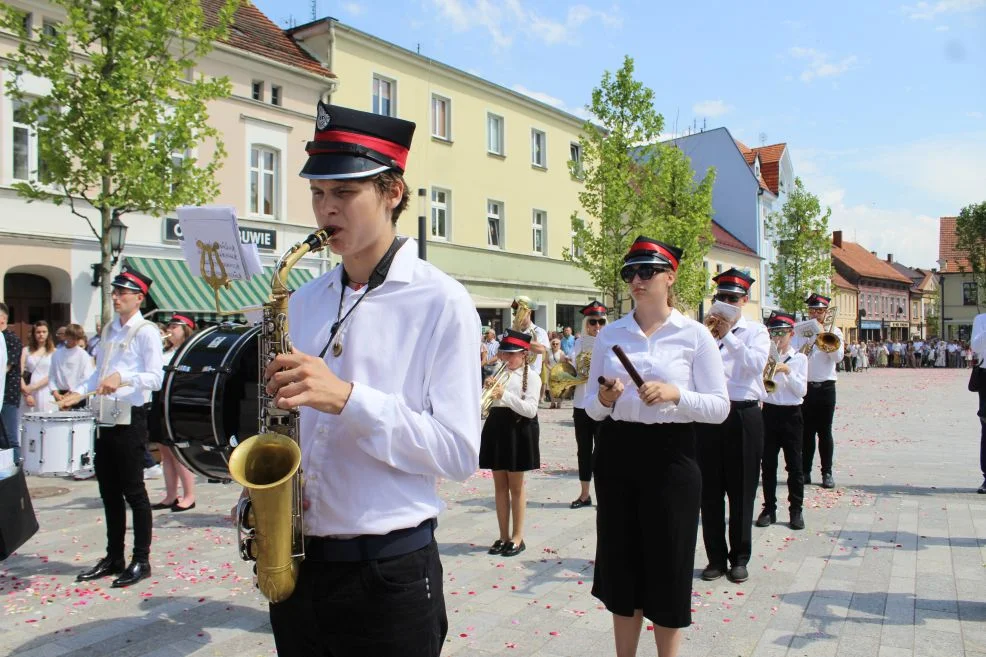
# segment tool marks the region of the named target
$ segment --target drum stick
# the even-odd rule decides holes
[[[636,369],[623,350],[619,345],[613,345],[612,349],[620,361],[635,384],[638,388],[643,385],[644,381]]]

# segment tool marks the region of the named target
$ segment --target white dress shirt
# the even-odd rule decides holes
[[[652,424],[697,422],[715,424],[723,423],[730,409],[722,361],[716,342],[704,326],[684,316],[675,308],[663,326],[647,338],[631,313],[604,327],[598,334],[594,343],[588,382],[585,393],[585,407],[588,415],[598,421],[610,416],[615,420]],[[660,381],[676,385],[680,391],[679,403],[666,402],[647,406],[640,399],[637,388],[612,349],[613,344],[619,344],[645,381]],[[598,398],[600,375],[621,380],[626,388],[613,407],[605,407]]]
[[[129,384],[125,387],[121,386],[115,394],[106,396],[138,407],[150,402],[152,392],[161,389],[163,378],[162,341],[156,325],[148,324],[138,329],[130,343],[126,345],[126,338],[131,327],[145,320],[138,310],[125,325],[121,325],[119,315],[113,320],[99,351],[95,368],[87,380],[72,390],[84,395],[97,389],[101,380],[116,372],[120,374],[122,382]]]
[[[727,388],[730,401],[765,401],[766,391],[763,384],[763,372],[770,354],[770,338],[766,329],[762,324],[749,321],[741,315],[735,324],[720,341],[722,359],[727,382]]]
[[[790,369],[789,373],[776,373],[774,379],[777,387],[773,393],[768,393],[766,403],[779,406],[798,406],[803,403],[803,399],[807,393],[807,379],[808,361],[807,356],[798,352],[789,346],[788,350],[780,355],[780,363],[784,364]]]
[[[979,359],[978,363],[981,368],[986,364],[986,313],[982,313],[975,317],[971,336],[970,347]]]
[[[418,259],[416,242],[409,238],[396,253],[385,281],[376,289],[349,295],[342,309],[342,317],[357,299],[364,298],[340,328],[342,352],[335,358],[330,347],[323,356],[331,371],[354,386],[343,410],[338,416],[303,407],[299,413],[306,499],[311,503],[305,514],[306,534],[318,536],[344,536],[387,533],[396,529],[413,527],[437,515],[445,507],[436,490],[437,478],[464,480],[477,470],[480,439],[480,382],[474,371],[481,338],[479,316],[465,287],[430,264]],[[327,344],[343,290],[340,265],[303,285],[289,300],[289,333],[296,349],[317,356]]]
[[[71,349],[64,347],[55,350],[49,371],[49,390],[54,391],[72,390],[86,381],[92,374],[95,368],[92,357],[80,345]]]
[[[792,347],[799,351],[809,341],[813,344],[808,355],[808,382],[837,381],[836,365],[844,359],[844,341],[842,331],[837,327],[833,327],[833,331],[839,338],[839,348],[833,352],[824,352],[814,345],[816,336],[800,336],[796,334],[792,340]]]
[[[493,401],[491,408],[507,407],[523,417],[532,418],[536,416],[538,408],[538,400],[541,383],[538,373],[534,371],[533,367],[528,367],[528,384],[526,394],[523,389],[523,366],[511,371],[504,386],[504,392],[501,398]]]

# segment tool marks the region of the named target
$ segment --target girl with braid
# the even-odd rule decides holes
[[[496,511],[499,528],[499,537],[489,549],[489,554],[510,557],[515,556],[526,549],[523,536],[526,495],[524,488],[524,472],[540,468],[539,431],[536,419],[540,381],[538,374],[526,361],[531,342],[531,335],[507,329],[500,341],[499,357],[508,371],[506,382],[493,388],[490,392],[494,400],[483,428],[479,458],[479,467],[493,470]],[[511,532],[511,515],[513,520]]]

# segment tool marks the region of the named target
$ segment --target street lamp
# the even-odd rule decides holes
[[[112,258],[110,268],[114,267],[117,263],[121,254],[125,247],[128,228],[120,219],[118,216],[114,216],[109,227],[109,239]],[[97,287],[101,285],[102,272],[101,263],[95,263],[91,265],[92,273],[92,286]]]
[[[944,286],[945,278],[944,273],[947,266],[947,259],[941,259],[941,258],[936,261],[939,266],[939,274],[938,281],[939,285],[940,307],[940,331],[939,338],[944,340],[945,336],[944,299]]]

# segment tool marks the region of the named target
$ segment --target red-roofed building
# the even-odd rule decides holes
[[[971,329],[975,316],[986,309],[986,294],[979,287],[970,269],[968,257],[957,248],[956,217],[941,217],[939,236],[939,269],[944,322],[944,335],[947,339],[968,341],[971,337]]]

